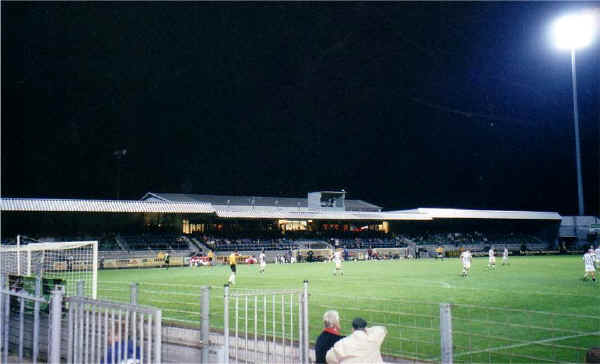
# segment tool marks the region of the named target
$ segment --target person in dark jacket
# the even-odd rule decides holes
[[[166,266],[167,271],[169,269],[170,261],[170,257],[168,253],[165,254],[164,262]]]
[[[315,344],[315,363],[326,363],[326,353],[336,342],[345,337],[340,334],[339,312],[333,310],[329,310],[323,315],[324,329],[322,333],[318,337]]]

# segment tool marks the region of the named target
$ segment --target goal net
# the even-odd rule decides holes
[[[24,276],[61,279],[64,283],[66,296],[74,296],[77,292],[77,281],[84,281],[84,295],[95,299],[97,290],[97,241],[80,241],[78,242],[65,242],[33,243],[19,246],[11,245],[0,245],[0,273],[8,281],[9,276]]]

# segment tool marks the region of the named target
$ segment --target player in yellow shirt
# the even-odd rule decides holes
[[[442,246],[438,246],[435,250],[437,254],[437,259],[441,259],[441,261],[443,261],[444,255],[444,250]]]
[[[213,264],[214,254],[211,249],[210,251],[209,249],[208,255],[207,253],[209,267],[210,266],[214,265]]]
[[[235,285],[236,272],[238,251],[237,250],[235,251],[229,255],[228,260],[230,265],[231,271],[231,273],[228,282],[231,284]]]

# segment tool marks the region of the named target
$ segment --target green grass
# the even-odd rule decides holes
[[[509,266],[498,265],[496,271],[487,272],[487,258],[474,258],[470,278],[460,277],[459,259],[407,261],[344,262],[344,278],[332,276],[333,263],[281,265],[269,264],[264,275],[258,274],[256,266],[239,266],[236,289],[301,289],[303,279],[309,280],[309,312],[310,339],[313,343],[322,329],[321,316],[328,309],[336,309],[341,313],[343,334],[350,334],[352,318],[359,316],[374,324],[386,325],[388,334],[382,348],[382,353],[394,356],[433,360],[440,356],[439,319],[439,302],[452,303],[455,361],[480,362],[583,361],[586,348],[600,345],[600,283],[582,282],[583,264],[579,256],[559,256],[555,257],[511,257]],[[229,275],[228,265],[215,267],[101,271],[99,277],[99,297],[127,301],[129,282],[140,283],[139,303],[162,308],[164,322],[198,327],[200,322],[200,286],[212,285],[211,306],[211,328],[223,328],[223,286]],[[290,318],[297,328],[297,300],[292,300],[293,317],[289,316],[290,297],[286,296],[285,331],[289,333]],[[264,302],[257,301],[258,334],[264,333],[263,322]],[[276,335],[281,335],[281,297],[276,297]],[[249,299],[249,333],[254,331],[254,298]],[[270,296],[267,301],[268,333],[272,332],[272,302]],[[245,314],[245,298],[238,300],[240,318]],[[233,299],[230,327],[234,328],[235,307]],[[240,320],[240,333],[245,330]]]

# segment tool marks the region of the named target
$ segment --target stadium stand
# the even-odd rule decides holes
[[[143,234],[141,235],[122,235],[121,237],[124,241],[130,251],[134,250],[189,250],[189,245],[181,235],[175,234]]]

